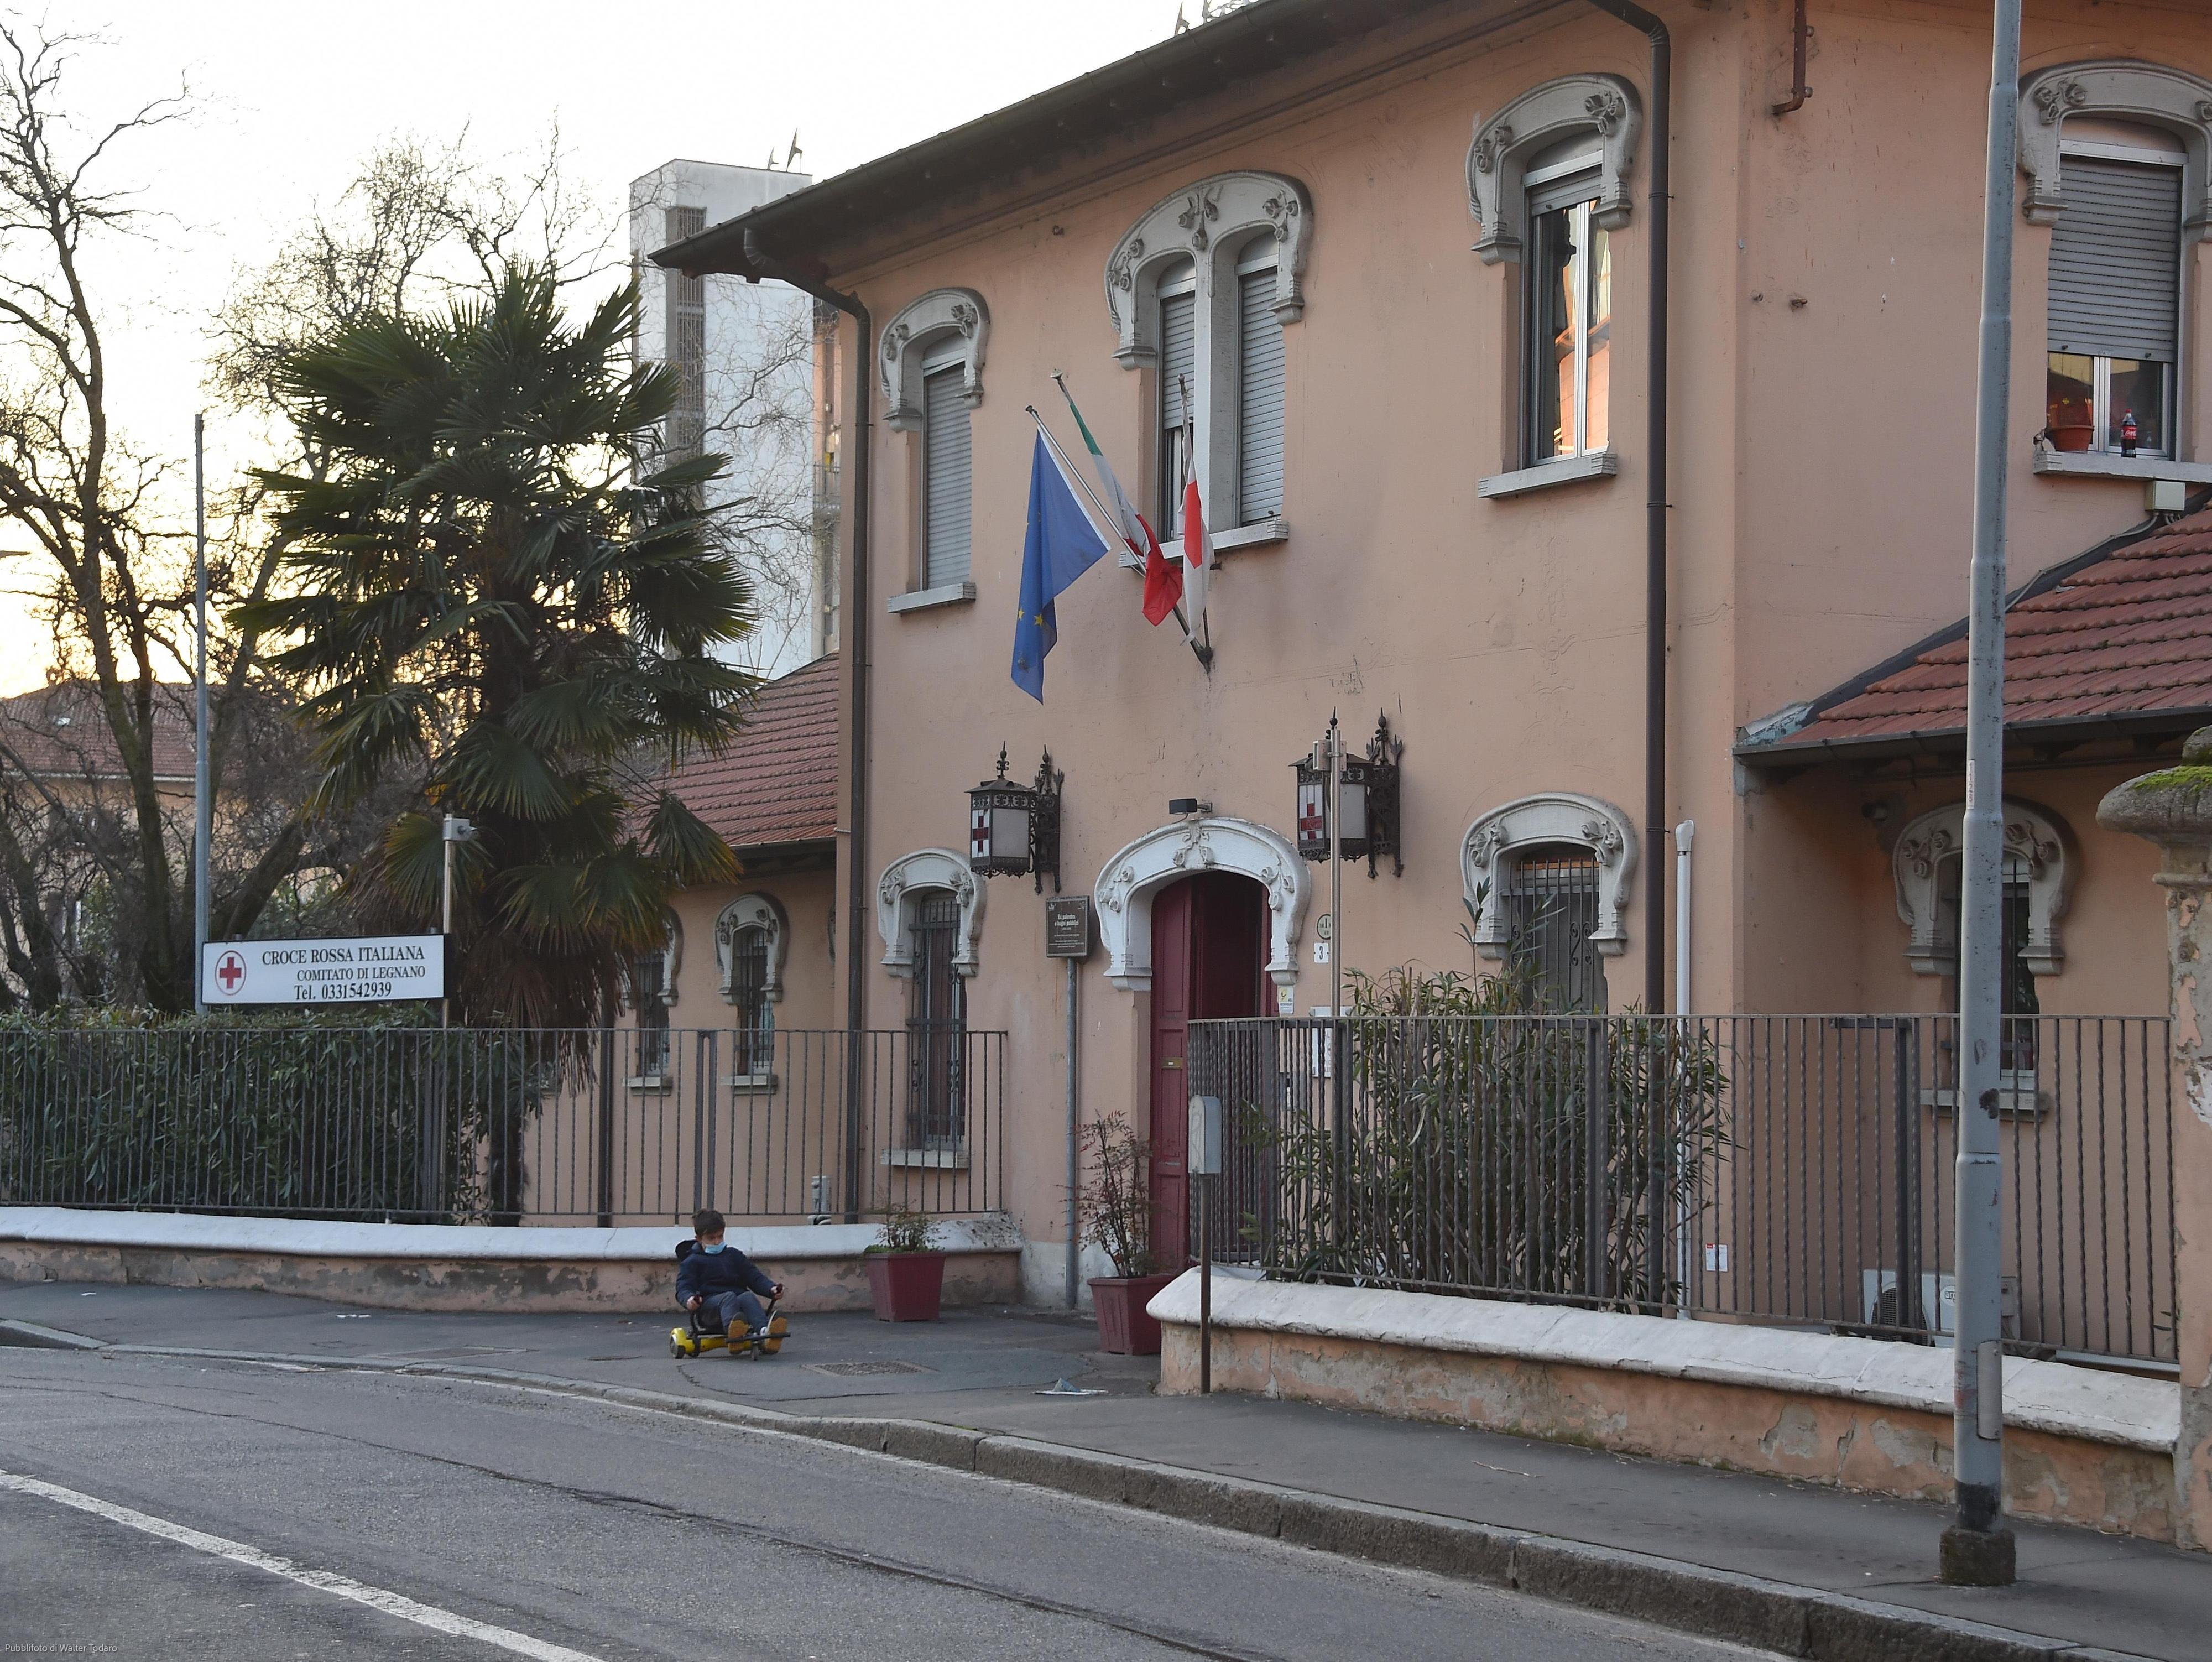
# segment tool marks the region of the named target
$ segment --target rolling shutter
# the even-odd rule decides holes
[[[1238,279],[1239,376],[1238,384],[1238,523],[1252,524],[1279,513],[1283,504],[1285,366],[1282,327],[1273,313],[1278,277],[1273,268],[1240,273]]]
[[[1161,338],[1159,386],[1160,498],[1156,522],[1163,544],[1175,542],[1182,528],[1182,488],[1187,466],[1184,395],[1186,387],[1194,402],[1198,395],[1195,343],[1196,297],[1194,291],[1163,296],[1160,301]]]
[[[2122,359],[2146,359],[2172,365],[2178,359],[2181,174],[2179,168],[2069,155],[2062,160],[2062,211],[2054,233],[2050,267],[2049,350]]]
[[[924,376],[924,466],[925,531],[924,587],[933,588],[967,581],[970,569],[971,529],[971,416],[963,392],[963,369],[957,363]]]

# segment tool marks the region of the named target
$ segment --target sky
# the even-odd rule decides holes
[[[757,165],[799,136],[800,170],[825,177],[1155,44],[1173,31],[1177,0],[801,0],[623,8],[552,0],[395,0],[346,7],[262,0],[108,0],[27,9],[0,0],[9,23],[88,36],[66,82],[65,106],[87,120],[115,119],[147,100],[186,91],[185,119],[120,146],[109,179],[132,186],[150,214],[149,240],[101,250],[93,276],[107,304],[112,417],[136,445],[189,462],[192,413],[210,402],[202,387],[207,319],[240,277],[320,203],[332,200],[380,138],[407,132],[439,145],[466,132],[471,154],[486,161],[529,155],[557,122],[572,180],[589,186],[615,212],[630,180],[674,157]],[[48,654],[42,631],[13,600],[0,604],[0,694],[42,684]],[[252,456],[214,420],[209,439],[210,495]],[[20,543],[0,527],[0,551]]]

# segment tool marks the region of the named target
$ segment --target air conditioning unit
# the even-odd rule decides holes
[[[1950,1335],[1956,1331],[1956,1278],[1948,1273],[1923,1272],[1920,1276],[1920,1295],[1917,1310],[1900,1310],[1895,1269],[1875,1269],[1862,1270],[1864,1321],[1868,1325],[1910,1328],[1932,1325],[1936,1334]],[[2020,1295],[2018,1277],[2006,1275],[2001,1279],[2001,1331],[2005,1338],[2019,1338]]]

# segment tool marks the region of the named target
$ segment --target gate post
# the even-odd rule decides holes
[[[2193,734],[2183,748],[2183,765],[2131,780],[2107,794],[2098,811],[2100,826],[2142,837],[2161,849],[2162,866],[2155,880],[2166,894],[2172,1025],[2172,1122],[2175,1326],[2180,1402],[2179,1432],[2174,1452],[2177,1544],[2212,1550],[2212,727]]]

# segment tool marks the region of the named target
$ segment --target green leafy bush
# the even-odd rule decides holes
[[[1729,1141],[1723,1105],[1728,1081],[1713,1038],[1698,1024],[1639,1016],[1560,1018],[1545,1014],[1528,981],[1510,972],[1479,978],[1407,968],[1353,980],[1354,1005],[1343,1029],[1350,1061],[1340,1113],[1327,1079],[1315,1077],[1309,1103],[1237,1105],[1247,1167],[1269,1167],[1262,1205],[1245,1213],[1244,1233],[1270,1271],[1288,1278],[1590,1301],[1623,1307],[1657,1307],[1680,1294],[1674,1251],[1712,1189],[1712,1170]],[[1318,1027],[1308,1036],[1320,1058],[1329,1037]]]
[[[161,1019],[110,1011],[71,1011],[47,1016],[0,1016],[0,1202],[19,1203],[405,1221],[512,1221],[521,1208],[520,1131],[564,1061],[535,1036],[510,1032],[436,1028],[423,1011],[347,1012],[345,1026],[291,1013]]]

